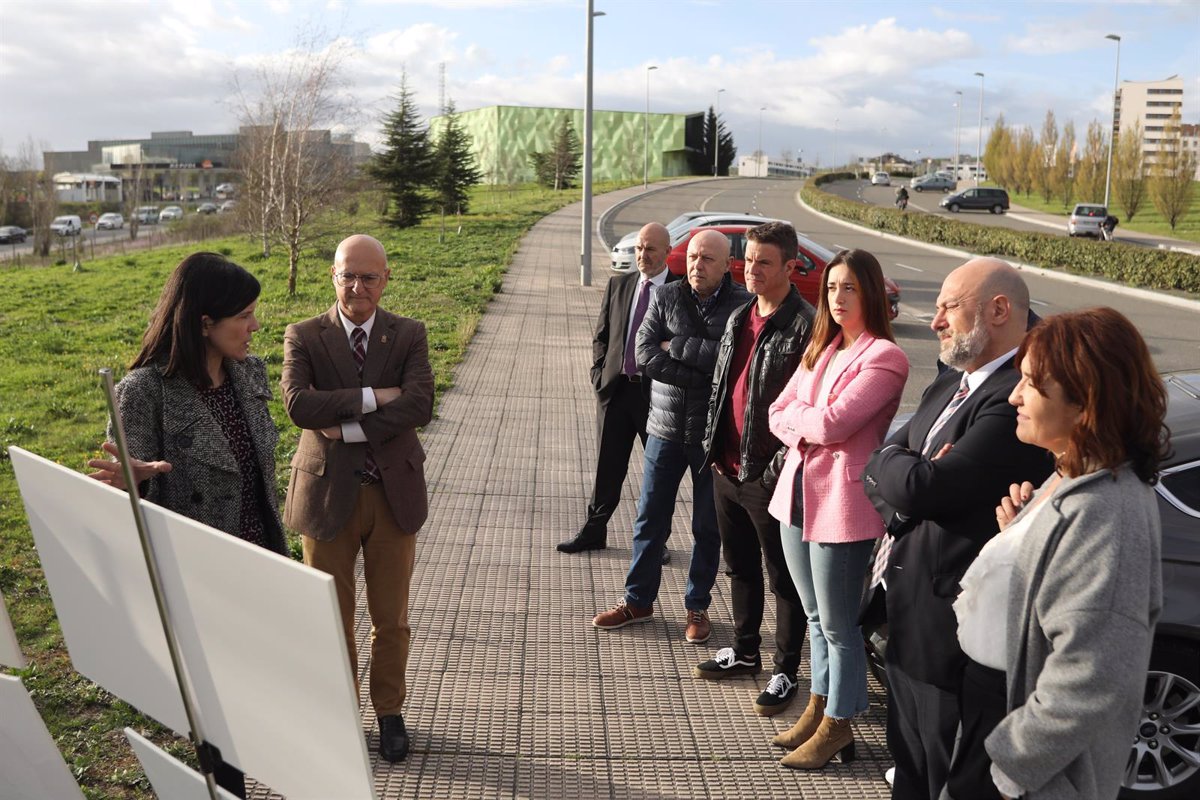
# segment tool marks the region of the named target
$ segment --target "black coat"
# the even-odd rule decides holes
[[[590,370],[591,383],[602,406],[609,400],[623,371],[626,337],[633,297],[638,288],[641,272],[634,270],[629,273],[610,278],[606,286],[592,342],[593,359]],[[668,272],[663,288],[681,277]]]
[[[770,432],[768,421],[769,409],[796,371],[809,341],[815,310],[792,285],[787,297],[767,322],[751,356],[746,412],[740,450],[738,480],[744,482],[762,478],[767,489],[773,487],[788,449]],[[708,411],[704,448],[709,462],[716,460],[725,446],[725,436],[733,433],[725,428],[726,406],[730,401],[731,390],[729,368],[738,339],[757,300],[753,298],[746,305],[734,311],[729,320],[721,340],[713,380]]]
[[[920,454],[925,436],[957,390],[962,373],[952,369],[938,376],[925,392],[912,419],[871,456],[863,475],[864,487],[896,538],[888,564],[886,602],[889,630],[888,653],[912,678],[952,690],[959,685],[966,658],[957,642],[957,621],[951,604],[960,592],[959,581],[984,544],[999,531],[994,510],[1013,482],[1029,481],[1039,486],[1053,468],[1046,450],[1022,443],[1015,437],[1016,411],[1006,400],[1020,377],[1011,359],[975,390],[934,438],[929,452],[934,455],[946,442],[953,442],[952,451],[935,461]]]
[[[687,281],[668,284],[655,292],[637,337],[636,361],[644,375],[652,379],[647,433],[677,443],[700,445],[704,439],[708,406],[719,343],[727,321],[735,309],[745,304],[753,296],[726,273],[713,304],[703,315]],[[670,341],[669,351],[660,348],[663,341]]]

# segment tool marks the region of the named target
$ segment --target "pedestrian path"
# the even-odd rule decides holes
[[[690,486],[684,482],[671,536],[672,562],[666,569],[655,622],[615,632],[596,631],[590,616],[621,598],[640,476],[640,449],[621,505],[610,526],[608,550],[572,556],[557,553],[553,544],[573,534],[583,519],[595,455],[595,408],[588,377],[592,330],[608,274],[607,251],[594,243],[593,287],[579,286],[579,203],[544,218],[526,236],[455,377],[455,386],[440,399],[438,418],[424,431],[431,510],[419,544],[411,601],[413,637],[405,718],[413,737],[411,755],[399,765],[376,761],[377,730],[368,702],[363,709],[378,793],[385,798],[886,798],[883,693],[873,682],[870,712],[856,723],[858,761],[812,773],[791,772],[777,765],[784,751],[769,745],[772,735],[790,726],[804,706],[803,693],[790,711],[772,720],[755,715],[750,706],[770,675],[720,682],[695,680],[691,666],[732,641],[728,580],[719,574],[712,607],[713,637],[704,647],[685,643],[683,596],[689,549]],[[632,188],[596,199],[596,214],[637,190]],[[360,580],[359,635],[364,659],[368,629]],[[768,603],[763,660],[772,652],[773,604]]]

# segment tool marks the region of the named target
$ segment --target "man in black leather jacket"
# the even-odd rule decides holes
[[[745,273],[747,286],[758,298],[733,312],[723,335],[715,369],[704,446],[708,462],[712,464],[716,515],[730,582],[735,641],[692,669],[694,677],[712,679],[758,673],[762,668],[760,631],[764,608],[763,558],[764,554],[770,589],[776,598],[776,648],[773,677],[754,704],[755,712],[768,716],[784,711],[795,697],[806,616],[784,559],[779,523],[767,510],[786,448],[768,429],[768,409],[797,369],[810,336],[815,310],[790,283],[797,253],[797,234],[787,222],[770,222],[748,231]]]
[[[644,376],[652,379],[642,486],[634,532],[633,555],[621,604],[594,616],[593,626],[607,630],[653,619],[653,607],[661,582],[661,552],[670,530],[677,490],[685,472],[691,471],[693,491],[692,530],[694,541],[685,598],[687,619],[686,640],[697,644],[707,640],[711,632],[707,612],[719,562],[720,538],[715,518],[711,473],[706,467],[703,443],[709,397],[720,337],[731,313],[752,297],[744,288],[732,282],[728,273],[730,244],[725,235],[711,229],[695,233],[688,246],[686,282],[669,283],[654,293],[636,341],[636,361]]]

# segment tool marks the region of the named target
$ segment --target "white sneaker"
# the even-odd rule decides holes
[[[892,766],[886,771],[884,776],[885,780],[890,787],[894,785],[894,781],[896,769],[896,767]]]

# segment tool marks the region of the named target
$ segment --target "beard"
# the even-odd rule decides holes
[[[976,361],[986,348],[988,342],[986,329],[983,324],[982,315],[978,309],[971,330],[966,333],[953,333],[941,342],[940,358],[947,366],[962,370]]]

